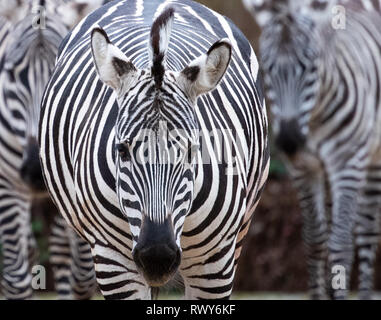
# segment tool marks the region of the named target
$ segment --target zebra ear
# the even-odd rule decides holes
[[[261,28],[267,24],[271,19],[272,18],[271,5],[269,0],[243,0],[243,3],[245,7],[252,15],[256,21],[257,23]]]
[[[56,11],[63,22],[67,27],[71,29],[78,23],[87,15],[96,9],[102,6],[104,0],[73,0],[61,3],[57,6]]]
[[[99,76],[102,81],[112,88],[119,94],[123,93],[129,90],[129,89],[136,78],[137,70],[133,64],[128,59],[121,50],[112,44],[104,30],[100,28],[95,28],[92,33],[91,41],[92,53],[95,65]]]
[[[13,23],[16,23],[20,21],[28,14],[29,6],[29,2],[26,0],[0,0],[0,16]]]
[[[290,7],[295,1],[285,0],[242,0],[245,7],[252,15],[256,21],[258,25],[262,28],[270,22],[273,18],[273,17],[281,12],[285,12],[289,11]],[[298,3],[303,0],[299,0],[295,2]]]
[[[222,79],[230,63],[232,51],[232,45],[228,39],[222,39],[214,44],[207,53],[194,60],[181,72],[178,78],[178,82],[184,91],[188,93],[189,97],[194,100],[200,95],[208,92],[216,88],[216,87]]]

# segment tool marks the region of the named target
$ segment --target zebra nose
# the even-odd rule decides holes
[[[176,247],[170,245],[164,244],[158,244],[147,247],[135,249],[134,259],[137,265],[142,272],[149,285],[154,287],[163,285],[169,281],[172,276],[176,271],[180,263],[181,257],[180,250]]]
[[[304,147],[306,140],[299,127],[299,125],[296,119],[289,120],[282,120],[280,123],[280,129],[275,141],[275,142],[279,149],[289,156],[293,156]]]
[[[38,143],[35,139],[31,138],[28,140],[28,144],[25,150],[25,154],[20,170],[20,175],[22,179],[32,191],[37,192],[45,191],[46,189],[42,173],[42,170],[39,157],[39,148]]]
[[[172,224],[169,219],[166,219],[164,223],[159,224],[148,219],[144,219],[138,242],[133,251],[133,257],[137,266],[150,286],[155,287],[162,286],[170,280],[177,270],[181,261],[181,252],[174,239]]]

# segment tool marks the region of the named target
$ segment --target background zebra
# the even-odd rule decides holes
[[[102,5],[111,1],[112,0],[49,0],[44,2],[42,6],[46,13],[53,14],[64,24],[70,29],[74,27],[78,22],[88,14],[98,8]],[[40,0],[0,0],[0,13],[3,20],[13,24],[14,24],[20,21],[28,15],[28,13],[32,12],[36,14],[40,13],[38,7],[40,4]]]
[[[67,222],[90,243],[94,259],[98,283],[104,296],[109,299],[150,298],[150,286],[156,287],[165,284],[178,269],[184,280],[186,298],[228,298],[231,294],[235,268],[249,224],[267,176],[269,162],[266,112],[257,80],[258,66],[256,56],[248,41],[232,22],[207,8],[189,0],[159,1],[126,0],[111,3],[96,11],[79,24],[65,40],[59,53],[57,66],[45,92],[40,123],[39,141],[44,175],[50,192]]]
[[[260,43],[262,63],[268,98],[272,101],[273,125],[276,142],[285,155],[297,190],[304,218],[304,238],[307,248],[310,277],[309,285],[312,298],[326,298],[326,269],[325,259],[328,248],[329,254],[329,274],[339,271],[341,266],[345,267],[348,287],[353,257],[353,231],[355,227],[360,265],[359,286],[361,298],[370,298],[373,284],[373,264],[379,239],[379,205],[381,197],[380,118],[380,68],[381,54],[380,7],[378,1],[337,1],[313,0],[309,1],[277,0],[245,0],[245,4],[254,15],[262,30]],[[347,290],[340,290],[333,290],[333,298],[346,298]],[[331,290],[337,278],[327,284]]]
[[[58,48],[69,27],[78,21],[72,20],[68,22],[58,13],[70,9],[74,10],[72,17],[80,19],[94,4],[87,6],[81,3],[80,10],[75,14],[78,4],[73,1],[58,5],[58,1],[7,1],[1,2],[0,73],[0,230],[4,266],[2,283],[4,296],[11,299],[29,298],[32,294],[30,270],[36,257],[36,244],[31,230],[30,213],[33,202],[50,202],[43,180],[39,161],[37,141],[37,128],[39,119],[40,103],[45,86],[53,69]],[[92,292],[88,289],[94,286],[93,266],[87,244],[79,240],[74,231],[69,230],[66,224],[60,216],[55,214],[56,210],[53,205],[46,203],[41,206],[48,209],[47,215],[54,219],[50,240],[51,262],[55,272],[57,290],[61,298],[87,298]]]

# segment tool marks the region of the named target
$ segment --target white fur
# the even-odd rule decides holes
[[[160,41],[159,45],[160,49],[160,52],[166,53],[168,49],[169,43],[173,25],[173,18],[172,18],[168,20],[167,24],[163,26],[160,30]]]
[[[189,67],[199,66],[200,71],[197,78],[193,83],[186,79],[181,72],[178,78],[178,81],[183,90],[188,93],[191,99],[195,100],[200,95],[207,93],[216,88],[223,77],[228,67],[230,60],[230,52],[229,47],[232,47],[231,43],[229,39],[224,39],[219,42],[225,43],[227,46],[221,46],[216,48],[209,53],[209,55],[205,54],[197,58],[189,64]]]
[[[120,77],[117,73],[114,67],[112,62],[115,57],[129,64],[129,60],[121,50],[115,46],[107,42],[107,40],[100,32],[94,32],[92,39],[92,51],[95,64],[97,68],[100,79],[109,86],[111,87],[119,94],[121,93],[122,89],[126,87],[126,85],[130,84],[135,75],[133,71],[131,74]]]

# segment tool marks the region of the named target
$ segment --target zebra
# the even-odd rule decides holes
[[[95,284],[93,266],[89,246],[72,231],[58,214],[54,215],[57,210],[46,202],[50,201],[44,184],[39,161],[37,139],[37,131],[41,98],[46,84],[53,69],[58,48],[70,25],[64,23],[62,18],[53,11],[60,8],[55,1],[19,1],[16,8],[9,4],[7,12],[2,11],[1,26],[0,59],[0,195],[0,232],[4,263],[2,285],[5,297],[11,299],[29,299],[32,295],[31,268],[36,258],[36,245],[31,228],[31,211],[34,203],[41,203],[41,208],[49,208],[48,214],[54,216],[50,237],[50,260],[54,270],[57,291],[62,300],[74,297],[83,299],[90,297]],[[73,7],[75,2],[62,3],[62,7]],[[36,7],[45,11],[37,15]],[[16,15],[11,18],[10,13]]]
[[[272,105],[273,120],[272,125],[276,143],[284,155],[297,191],[304,220],[303,236],[307,249],[310,296],[315,299],[335,298],[342,299],[347,297],[349,282],[355,249],[357,245],[359,260],[359,298],[369,300],[372,296],[374,270],[373,266],[379,240],[379,219],[381,192],[381,168],[380,137],[381,121],[379,92],[380,88],[381,34],[378,27],[381,22],[379,1],[335,1],[315,0],[299,2],[291,0],[244,0],[245,5],[253,14],[262,30],[260,41],[261,60],[267,96]]]
[[[244,239],[268,175],[269,162],[267,117],[255,53],[248,41],[237,27],[228,19],[202,5],[190,0],[125,0],[109,3],[86,18],[66,37],[60,50],[56,68],[46,88],[42,104],[39,133],[40,154],[44,177],[49,191],[65,220],[90,244],[99,287],[105,299],[149,299],[177,273],[183,278],[186,299],[221,299],[230,297],[236,267]]]

